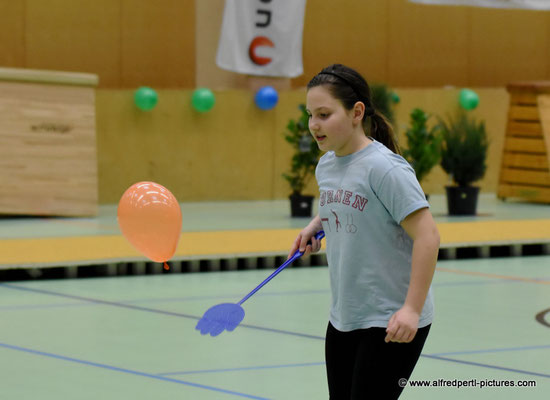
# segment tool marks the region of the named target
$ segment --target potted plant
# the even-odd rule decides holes
[[[415,171],[417,179],[421,183],[435,165],[437,165],[440,159],[441,136],[440,132],[441,128],[437,125],[428,130],[427,122],[430,116],[421,109],[415,108],[410,115],[410,126],[405,133],[408,147],[403,152],[403,156],[411,165]],[[427,200],[429,195],[426,195]]]
[[[448,209],[450,215],[476,215],[477,201],[480,188],[471,184],[484,176],[487,167],[486,163],[488,148],[488,141],[484,121],[479,122],[469,116],[462,110],[455,118],[448,118],[447,122],[440,120],[440,126],[442,135],[441,156],[441,165],[443,169],[451,178],[454,184],[453,186],[446,186]]]
[[[389,121],[395,127],[395,123],[393,105],[399,102],[399,98],[386,84],[382,83],[374,83],[370,85],[370,89],[373,103],[377,110],[381,112]]]
[[[294,149],[294,153],[291,160],[291,168],[289,173],[284,173],[283,176],[288,182],[291,188],[292,192],[289,197],[291,204],[291,217],[311,217],[312,213],[312,207],[314,196],[303,194],[303,190],[314,175],[316,166],[320,155],[320,151],[316,143],[311,136],[308,125],[309,121],[309,117],[304,104],[300,104],[299,107],[301,114],[297,120],[291,119],[288,123],[285,135],[285,139]]]

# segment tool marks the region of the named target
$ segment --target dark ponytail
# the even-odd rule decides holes
[[[348,67],[341,64],[334,64],[325,68],[313,78],[307,85],[307,90],[317,86],[326,85],[332,96],[340,101],[347,110],[352,110],[356,102],[361,101],[365,106],[365,112],[363,118],[363,126],[365,133],[383,144],[395,153],[400,154],[400,149],[390,122],[381,113],[375,109],[372,99],[370,88],[365,79],[356,71]]]
[[[376,109],[374,115],[371,117],[370,136],[383,144],[392,151],[397,154],[401,154],[401,151],[391,124],[387,118],[380,112]]]

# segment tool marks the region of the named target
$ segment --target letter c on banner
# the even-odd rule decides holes
[[[262,66],[271,63],[272,59],[268,57],[261,57],[256,55],[256,48],[264,46],[267,47],[275,47],[273,42],[268,38],[264,36],[258,36],[253,39],[250,44],[249,49],[249,56],[252,62],[258,65]]]

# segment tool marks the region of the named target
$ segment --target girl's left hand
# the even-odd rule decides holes
[[[406,306],[404,306],[396,312],[390,319],[386,330],[387,334],[385,338],[386,343],[390,342],[407,343],[412,341],[418,329],[419,314],[411,308]]]

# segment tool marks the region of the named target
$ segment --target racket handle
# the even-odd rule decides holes
[[[318,240],[320,240],[325,237],[325,232],[323,230],[319,231],[317,234],[316,233],[314,237]],[[308,241],[308,244],[311,244],[311,241]]]
[[[314,236],[317,240],[321,240],[325,237],[325,233],[322,229],[321,231],[317,232]],[[300,252],[299,248],[289,260],[291,260],[293,261],[303,255],[303,252]],[[307,245],[312,245],[311,241],[310,239],[307,243]]]
[[[298,258],[299,258],[304,254],[298,249],[293,255],[267,278],[248,294],[237,304],[241,305],[249,298],[253,295],[272,279],[285,268]],[[324,231],[322,230],[315,235],[316,240],[321,240],[325,235]],[[311,244],[311,241],[308,241],[308,244]]]

